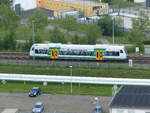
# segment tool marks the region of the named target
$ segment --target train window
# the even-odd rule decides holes
[[[105,56],[112,56],[112,52],[108,51],[106,51],[105,54]]]
[[[119,56],[119,52],[115,51],[106,51],[105,54],[105,56]]]
[[[120,50],[120,53],[123,53],[123,50]]]
[[[34,47],[32,47],[32,51],[34,51]]]
[[[35,49],[35,53],[38,54],[38,49]]]
[[[38,54],[48,54],[48,50],[42,49],[37,50],[39,49],[35,49],[35,53]]]
[[[93,55],[93,51],[89,51],[81,50],[70,50],[68,51],[60,51],[59,54],[62,55],[70,55],[83,56],[92,56]]]
[[[112,51],[112,56],[119,56],[119,52],[114,51],[113,53]]]

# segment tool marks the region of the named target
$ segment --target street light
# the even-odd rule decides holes
[[[94,99],[95,101],[95,103],[98,107],[99,105],[99,99],[100,98],[96,97]]]
[[[97,97],[94,98],[96,106],[96,108],[95,106],[97,113],[98,113],[99,109],[98,111],[99,105],[99,98]]]
[[[35,24],[34,26],[35,21],[33,19],[32,21],[32,42],[34,45],[35,41]]]
[[[36,43],[35,42],[35,27],[34,22],[36,21],[32,20],[32,44]],[[33,60],[35,60],[35,50],[34,48],[34,53]]]
[[[112,24],[113,22],[112,27],[112,33],[113,43],[114,45],[114,24],[115,20],[113,16],[112,20]]]
[[[71,81],[70,86],[70,91],[72,94],[72,66],[68,66],[70,67],[70,72],[71,80],[70,83]]]

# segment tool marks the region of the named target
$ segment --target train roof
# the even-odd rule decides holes
[[[87,45],[73,44],[68,44],[54,43],[46,43],[48,44],[41,43],[37,43],[32,46],[43,47],[47,47],[45,48],[54,47],[67,48],[71,48],[69,49],[74,48],[82,48],[85,49],[83,48],[89,49],[98,48],[102,48],[117,49],[124,49],[124,46],[122,45],[116,45],[102,44],[91,45]]]

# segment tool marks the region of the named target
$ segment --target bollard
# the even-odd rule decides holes
[[[128,60],[129,66],[129,67],[133,67],[133,60],[131,59]]]

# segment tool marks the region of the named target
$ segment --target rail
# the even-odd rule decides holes
[[[120,78],[113,78],[97,77],[83,77],[67,76],[54,76],[50,75],[52,76],[44,75],[34,75],[18,74],[10,74],[0,73],[0,80],[7,80],[5,81],[9,80],[14,81],[12,80],[19,81],[24,81],[41,82],[52,82],[69,83],[75,83],[92,84],[99,84],[116,85],[140,85],[149,86],[150,84],[150,80],[148,79],[136,79]]]

